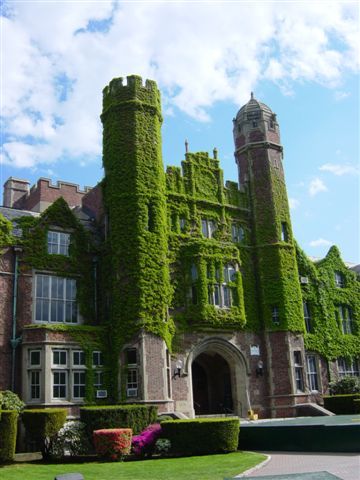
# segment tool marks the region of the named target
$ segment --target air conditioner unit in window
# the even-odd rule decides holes
[[[107,398],[108,394],[107,396],[107,390],[96,390],[96,398]]]
[[[138,389],[136,388],[128,388],[127,391],[127,397],[137,397],[137,395]]]
[[[308,284],[309,282],[309,281],[308,277],[305,277],[301,276],[300,279],[300,283],[303,284]]]

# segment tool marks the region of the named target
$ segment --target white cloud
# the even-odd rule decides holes
[[[248,100],[249,92],[264,78],[277,83],[286,94],[292,93],[295,82],[310,81],[337,88],[343,73],[355,71],[359,68],[357,13],[357,5],[339,2],[297,2],[281,3],[281,10],[276,2],[231,3],[181,2],[30,2],[6,3],[12,11],[10,18],[2,17],[3,41],[2,112],[5,117],[7,140],[5,156],[15,166],[51,163],[64,156],[93,157],[101,153],[101,128],[98,118],[101,108],[101,90],[115,76],[137,73],[156,80],[162,91],[166,112],[177,108],[204,122],[209,119],[208,109],[217,101],[230,100],[239,105]]]
[[[326,171],[332,173],[337,176],[341,176],[346,174],[350,174],[355,175],[359,173],[359,170],[355,167],[351,165],[334,164],[328,163],[320,166],[319,169],[321,171]]]
[[[329,246],[333,244],[331,241],[322,238],[318,238],[320,239],[310,241],[309,244],[309,246],[314,247],[320,247]]]
[[[335,91],[334,93],[334,97],[336,101],[341,101],[349,97],[350,95],[350,93],[349,92],[339,91]]]
[[[289,203],[290,209],[295,210],[300,204],[299,200],[290,197],[289,199]]]
[[[309,191],[310,196],[314,196],[321,192],[324,192],[328,190],[328,189],[322,180],[318,178],[315,178],[310,182],[308,191]]]

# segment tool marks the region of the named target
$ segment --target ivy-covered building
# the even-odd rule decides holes
[[[311,410],[311,405],[321,404],[321,395],[328,391],[329,382],[345,375],[359,375],[360,339],[360,276],[344,264],[336,247],[332,247],[324,259],[313,263],[298,247],[293,236],[283,169],[283,151],[277,118],[270,108],[253,97],[240,109],[233,121],[235,157],[239,172],[239,183],[224,181],[217,154],[186,152],[182,166],[163,168],[161,149],[161,98],[155,82],[131,75],[125,82],[120,78],[112,80],[103,92],[103,152],[104,178],[96,187],[80,190],[77,185],[40,179],[31,189],[27,181],[9,177],[4,186],[4,206],[0,208],[0,389],[17,390],[28,405],[64,405],[75,411],[83,403],[135,402],[157,404],[160,412],[177,412],[188,416],[231,413],[244,417],[251,408],[263,416],[291,416]]]

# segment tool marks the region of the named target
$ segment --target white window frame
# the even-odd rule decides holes
[[[335,271],[334,274],[335,284],[337,288],[344,288],[345,286],[345,278],[343,273],[338,271]]]
[[[306,330],[307,333],[311,333],[312,331],[311,315],[309,306],[309,302],[305,301],[303,301],[303,311],[305,324]]]
[[[37,367],[41,367],[41,349],[39,348],[28,349],[28,362],[29,368],[33,369]],[[39,355],[39,362],[37,363],[33,363],[32,358],[32,354],[35,353]]]
[[[69,256],[70,234],[71,233],[67,233],[54,230],[48,230],[47,235],[47,250],[48,254],[55,254],[60,255]]]
[[[79,367],[85,367],[85,352],[82,350],[72,350],[71,353],[72,361],[72,365],[74,368]],[[79,363],[75,362],[75,355],[79,357]],[[81,360],[83,360],[82,364],[81,361]]]
[[[294,350],[293,353],[294,376],[295,386],[297,392],[302,393],[304,392],[304,382],[303,369],[303,365],[302,354],[300,350]]]
[[[223,266],[223,284],[217,283],[208,286],[208,300],[210,304],[216,307],[221,308],[228,309],[232,307],[233,303],[233,292],[232,287],[228,284],[235,280],[236,270],[235,266],[230,263]],[[217,268],[216,273],[216,278],[219,279],[219,272]]]
[[[70,324],[79,324],[79,317],[76,298],[76,279],[67,277],[61,277],[53,275],[40,273],[35,273],[34,282],[34,296],[35,300],[34,309],[34,323],[48,323],[53,324],[57,323]],[[70,317],[68,319],[68,313],[70,313]],[[56,288],[57,292],[52,291]]]
[[[41,395],[41,370],[39,369],[30,369],[28,372],[28,376],[29,396],[30,402],[39,401],[40,401]],[[38,395],[33,395],[33,388],[38,390]],[[37,381],[34,382],[33,375],[37,375]]]
[[[103,367],[103,353],[100,351],[93,351],[92,354],[92,364],[94,368]],[[96,359],[98,360],[95,360]]]
[[[72,398],[76,400],[81,400],[85,398],[86,378],[86,370],[82,369],[83,370],[75,369],[73,370],[72,371]],[[79,390],[83,389],[83,395],[75,395],[75,389],[78,388]],[[78,375],[83,375],[83,380],[82,382],[78,381],[75,381],[75,377]]]
[[[55,400],[68,400],[68,395],[69,389],[68,378],[69,378],[67,369],[53,369],[52,372],[52,399]],[[65,396],[55,395],[55,388],[63,388],[61,387],[65,387]],[[64,375],[65,377],[65,382],[63,383],[57,382],[59,383],[55,383],[55,375]]]
[[[214,220],[206,218],[201,218],[201,227],[202,235],[206,238],[213,238],[213,235],[216,230],[216,225]]]
[[[355,376],[359,377],[360,375],[359,360],[358,358],[354,358],[348,359],[344,357],[339,357],[337,360],[338,374],[340,377],[351,376]]]
[[[68,366],[68,349],[54,348],[52,350],[52,367],[55,367],[56,369],[63,368],[67,368]],[[55,353],[58,354],[59,354],[59,360],[61,361],[57,362],[55,360]],[[61,357],[64,356],[65,353],[65,363],[63,363]]]
[[[306,357],[307,376],[308,384],[310,391],[317,392],[319,391],[319,378],[318,365],[317,356],[313,354],[307,354]]]
[[[271,307],[271,315],[272,323],[275,325],[279,325],[280,323],[280,314],[279,307],[275,305]]]
[[[244,228],[240,225],[236,224],[232,224],[231,227],[231,231],[232,241],[238,243],[243,243],[245,239],[245,232]]]
[[[338,305],[338,311],[340,322],[341,329],[343,334],[353,334],[354,332],[354,324],[352,316],[352,308],[347,305],[342,304]]]

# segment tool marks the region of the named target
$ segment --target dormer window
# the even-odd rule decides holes
[[[337,288],[344,288],[345,286],[345,282],[344,275],[340,272],[335,272],[335,284]]]
[[[55,254],[68,256],[69,254],[70,234],[56,231],[48,231],[47,238],[47,248],[48,254]]]

